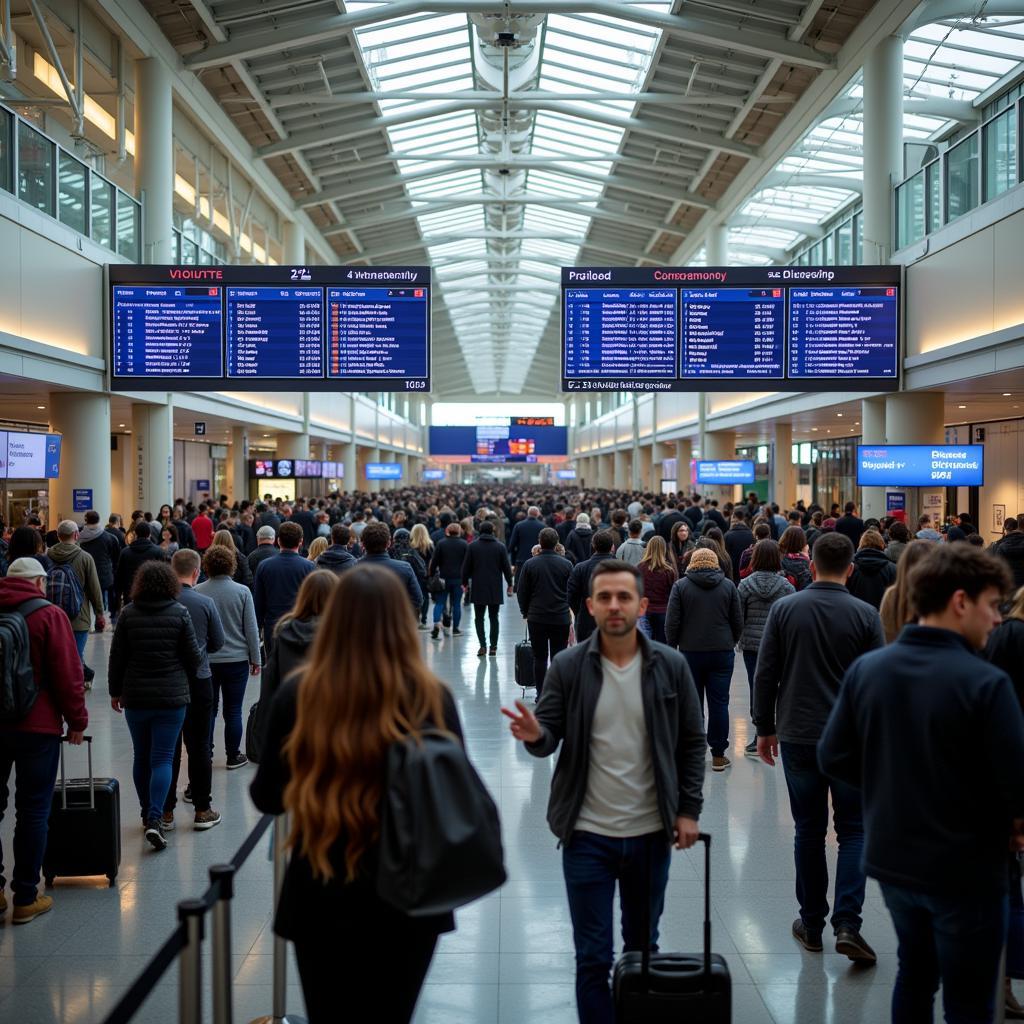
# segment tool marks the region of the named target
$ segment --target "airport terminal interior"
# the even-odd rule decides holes
[[[977,548],[996,551],[1024,506],[1024,0],[0,0],[0,508],[5,548],[24,525],[58,543],[58,525],[96,511],[99,522],[195,518],[203,505],[254,514],[251,531],[307,507],[356,534],[400,509],[435,532],[443,510],[492,519],[504,544],[529,505],[557,528],[568,514],[628,509],[646,537],[678,500],[772,511],[820,529],[853,502],[859,516],[945,545],[966,524]],[[211,789],[220,827],[193,831],[182,764],[176,825],[158,851],[137,827],[133,738],[108,693],[114,604],[101,628],[85,593],[84,664],[93,775],[120,782],[119,862],[112,881],[93,872],[39,880],[54,908],[20,927],[0,915],[0,1021],[21,1024],[319,1022],[307,1006],[291,945],[274,939],[275,892],[285,863],[283,819],[250,844],[230,902],[230,936],[214,911],[202,915],[205,938],[152,963],[178,925],[179,902],[203,897],[213,866],[231,861],[263,818],[250,796],[256,764],[228,764],[218,721]],[[560,846],[546,819],[557,756],[537,759],[514,739],[502,708],[534,707],[535,691],[517,684],[517,647],[530,633],[516,594],[501,583],[500,639],[486,652],[467,603],[460,631],[429,609],[417,637],[426,664],[454,694],[468,755],[499,810],[507,882],[455,911],[456,931],[441,935],[412,1017],[419,1024],[590,1024],[578,1004],[574,939]],[[784,770],[757,759],[745,661],[736,656],[728,696],[728,749],[707,754],[700,828],[711,835],[711,942],[732,975],[731,1018],[738,1024],[872,1024],[888,1020],[897,976],[897,933],[877,880],[868,878],[861,931],[878,958],[869,968],[838,952],[829,927],[820,953],[795,940],[794,824]],[[661,950],[702,951],[703,850],[673,852],[660,931]],[[378,1021],[376,990],[338,990],[335,1021]],[[5,881],[12,881],[17,771],[0,825]],[[68,777],[85,775],[85,748],[64,747]],[[243,723],[261,690],[255,674],[244,687]],[[999,978],[993,1013],[1012,1015]],[[830,830],[825,855],[834,878],[838,844]],[[512,551],[517,583],[531,553]]]

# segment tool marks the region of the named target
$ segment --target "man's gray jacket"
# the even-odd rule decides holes
[[[677,815],[698,819],[703,803],[702,789],[705,773],[706,739],[695,686],[687,662],[679,652],[638,634],[642,660],[642,697],[660,813],[667,837],[672,839]],[[596,631],[588,641],[562,651],[554,658],[544,679],[542,696],[535,713],[543,734],[535,744],[525,744],[528,751],[539,758],[553,753],[561,741],[562,748],[553,776],[547,819],[552,832],[565,844],[571,839],[587,790],[592,725],[603,677],[600,649],[600,633]]]

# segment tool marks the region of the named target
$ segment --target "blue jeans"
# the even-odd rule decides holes
[[[666,612],[657,612],[647,611],[646,616],[651,631],[650,635],[653,640],[660,643],[666,643],[665,625],[666,617]]]
[[[933,998],[941,979],[945,1024],[988,1024],[992,1021],[1001,953],[1006,934],[1008,911],[1006,892],[932,894],[882,882],[882,891],[898,937],[898,971],[892,999],[892,1024],[916,1024],[933,1021]]]
[[[74,636],[78,655],[84,666],[84,652],[89,632],[88,630],[74,630]]]
[[[461,579],[450,579],[445,581],[445,590],[435,596],[435,601],[433,611],[433,621],[435,626],[441,622],[448,599],[452,605],[452,623],[454,628],[458,628],[461,622],[462,610],[462,600]]]
[[[642,949],[645,938],[642,934],[643,899],[650,899],[650,934],[647,938],[653,951],[657,950],[658,924],[663,908],[671,854],[669,842],[663,832],[628,838],[612,838],[578,830],[563,848],[563,870],[573,928],[576,954],[576,994],[580,1024],[614,1024],[615,1014],[609,983],[613,957],[613,904],[616,882],[619,886],[623,946],[626,951]]]
[[[14,868],[12,878],[13,901],[15,905],[28,905],[35,901],[48,832],[48,822],[59,762],[60,739],[57,735],[9,731],[0,733],[0,822],[8,805],[10,773],[13,767],[16,776],[15,795],[16,821],[13,840]],[[0,891],[4,888],[3,852],[0,846]]]
[[[139,800],[142,817],[145,822],[161,818],[171,782],[175,748],[185,717],[186,705],[175,708],[145,709],[125,709],[125,717],[131,736],[134,750],[133,779]]]
[[[734,651],[683,651],[693,676],[702,710],[706,699],[707,704],[706,727],[708,744],[713,756],[723,756],[728,748],[729,702],[729,693],[735,658]]]
[[[815,745],[782,742],[780,749],[795,827],[794,851],[796,871],[796,892],[802,921],[811,933],[821,934],[830,908],[827,897],[829,882],[825,851],[829,796],[831,790],[835,832],[839,843],[834,905],[831,923],[834,930],[844,927],[860,930],[866,880],[862,865],[864,835],[860,794],[857,789],[827,777],[818,769]]]
[[[242,739],[242,710],[245,692],[249,677],[249,662],[210,662],[212,674],[212,707],[209,732],[211,757],[213,750],[219,699],[223,698],[223,709],[225,752],[229,758],[239,753]]]

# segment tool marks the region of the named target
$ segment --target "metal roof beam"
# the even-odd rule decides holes
[[[687,14],[664,13],[606,0],[515,0],[515,14],[597,14],[659,30],[685,41],[768,58],[777,58],[796,65],[824,69],[833,66],[834,59],[806,45],[790,41],[785,35],[752,30],[738,17],[733,25],[707,20]],[[358,29],[423,13],[493,14],[495,7],[494,0],[395,0],[368,10],[291,22],[283,19],[280,27],[243,34],[212,46],[185,59],[186,66],[193,70],[220,65],[237,58],[246,58],[312,44],[323,44],[332,39],[346,36]]]
[[[1024,4],[1019,0],[990,0],[980,5],[977,0],[927,0],[906,22],[899,33],[904,39],[918,28],[934,22],[961,18],[974,18],[978,16],[980,6],[984,8],[984,17],[993,17],[1002,15],[1011,16],[1024,14]],[[973,26],[983,30],[983,25]]]
[[[805,236],[815,240],[820,239],[824,234],[823,228],[817,224],[797,222],[783,217],[755,214],[735,214],[728,222],[728,227],[746,227],[783,230]],[[738,240],[736,244],[742,244]]]

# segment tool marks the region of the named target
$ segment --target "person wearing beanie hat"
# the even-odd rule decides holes
[[[707,739],[712,755],[713,771],[723,771],[731,764],[726,754],[728,746],[728,715],[729,693],[735,658],[735,647],[742,633],[743,623],[738,591],[732,580],[722,571],[716,551],[709,547],[698,546],[691,554],[686,572],[670,591],[665,627],[667,643],[682,650],[693,675],[701,705],[707,704]]]
[[[88,724],[82,667],[69,619],[63,610],[45,600],[46,570],[36,558],[20,556],[11,563],[6,577],[0,580],[0,613],[21,613],[29,634],[29,653],[37,696],[27,712],[16,720],[0,722],[0,822],[6,810],[10,775],[14,769],[17,813],[13,846],[14,856],[13,871],[8,875],[0,861],[0,916],[6,912],[5,881],[9,876],[13,893],[13,923],[24,924],[52,909],[53,897],[38,894],[37,887],[47,839],[49,812],[57,774],[61,738],[66,722],[68,742],[80,744]]]

